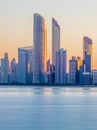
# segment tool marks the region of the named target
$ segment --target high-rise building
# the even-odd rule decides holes
[[[34,47],[34,59],[33,74],[33,83],[36,84],[42,84],[47,82],[46,69],[47,71],[47,32],[45,20],[42,16],[38,14],[34,14],[34,43],[33,41]]]
[[[18,79],[18,64],[16,62],[15,58],[13,58],[10,65],[10,82],[13,83],[17,83]]]
[[[76,84],[76,80],[77,68],[77,62],[76,57],[72,57],[72,58],[69,62],[69,84]]]
[[[18,83],[24,83],[22,84],[30,83],[28,84],[32,83],[33,68],[33,51],[32,46],[27,46],[29,47],[23,47],[18,49]]]
[[[5,52],[4,57],[5,58],[1,59],[1,83],[6,84],[10,83],[9,82],[8,78],[9,66],[8,53],[6,53]]]
[[[56,52],[56,57],[55,70],[55,83],[58,84],[66,84],[67,82],[66,78],[67,79],[66,69],[67,65],[67,51],[63,49],[61,49]]]
[[[91,69],[92,57],[92,40],[89,38],[85,36],[83,39],[83,53],[84,67],[84,72],[88,72],[91,73]]]
[[[87,55],[92,55],[92,40],[89,38],[85,36],[84,35],[83,42],[83,58],[85,61],[85,53],[87,53]]]
[[[53,18],[52,19],[52,65],[55,66],[55,63],[56,59],[55,61],[56,53],[60,48],[60,27],[57,21]]]
[[[85,62],[84,60],[85,66],[84,64],[85,69],[84,67],[85,72],[87,72],[91,73],[91,55],[88,55],[86,51],[85,54]]]

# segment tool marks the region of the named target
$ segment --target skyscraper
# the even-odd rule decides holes
[[[52,19],[52,65],[55,66],[55,61],[56,53],[60,48],[60,27],[57,21],[53,18]]]
[[[56,52],[56,58],[55,71],[55,83],[58,84],[66,84],[67,83],[66,79],[67,75],[66,73],[67,63],[67,51],[63,49],[60,49],[60,50]]]
[[[87,72],[91,73],[91,55],[88,55],[86,51],[85,54],[85,62],[84,60],[85,66],[85,70],[84,68],[85,72]]]
[[[28,83],[32,83],[32,75],[33,67],[32,69],[33,65],[33,51],[32,46],[27,46],[29,47],[23,47],[18,49],[18,83],[23,83],[24,84]]]
[[[92,56],[92,40],[89,38],[85,36],[83,39],[83,52],[84,66],[84,71],[86,72],[90,72],[91,74],[91,70]]]
[[[85,36],[84,35],[83,42],[83,58],[85,61],[85,53],[87,53],[87,55],[92,55],[92,40],[89,38]]]
[[[5,52],[4,57],[5,58],[1,59],[1,83],[8,84],[9,81],[8,78],[9,66],[8,53],[6,53]]]
[[[34,14],[34,44],[33,42],[34,46],[34,59],[33,74],[33,83],[35,84],[46,83],[47,81],[46,73],[47,67],[47,33],[45,20],[42,16],[38,14]]]

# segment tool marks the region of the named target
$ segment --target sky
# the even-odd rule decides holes
[[[38,13],[42,15],[45,18],[47,26],[47,36],[48,58],[50,57],[51,59],[51,54],[52,34],[52,27],[51,20],[53,16],[58,22],[61,28],[61,48],[63,48],[67,50],[68,59],[70,59],[72,55],[73,56],[81,56],[82,58],[83,42],[83,36],[87,36],[91,38],[93,41],[93,69],[97,69],[97,0],[0,0],[0,58],[4,56],[4,52],[8,52],[10,61],[14,56],[17,60],[18,54],[18,48],[21,47],[28,46],[32,46],[33,44],[33,15],[34,13]]]

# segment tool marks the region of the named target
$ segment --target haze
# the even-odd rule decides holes
[[[14,57],[17,59],[17,49],[20,47],[27,46],[31,46],[33,42],[33,15],[34,13],[38,13],[42,15],[45,19],[47,24],[48,38],[48,58],[50,57],[51,59],[51,44],[52,42],[51,37],[52,33],[51,22],[51,18],[53,17],[57,20],[60,25],[61,29],[61,47],[65,49],[67,49],[68,55],[68,60],[72,55],[77,56],[82,56],[83,40],[83,36],[87,36],[91,38],[93,41],[93,68],[97,68],[97,63],[96,59],[97,55],[97,0],[0,0],[0,57],[3,57],[4,52],[8,52],[10,60]]]

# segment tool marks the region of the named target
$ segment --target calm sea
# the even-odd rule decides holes
[[[27,86],[25,87],[21,86],[15,87],[17,86],[9,87],[11,86],[3,87],[5,86],[0,86],[0,130],[97,130],[97,88],[73,88],[69,87],[65,88],[60,87],[52,88],[47,87],[43,88],[38,86],[36,87],[31,87]]]

